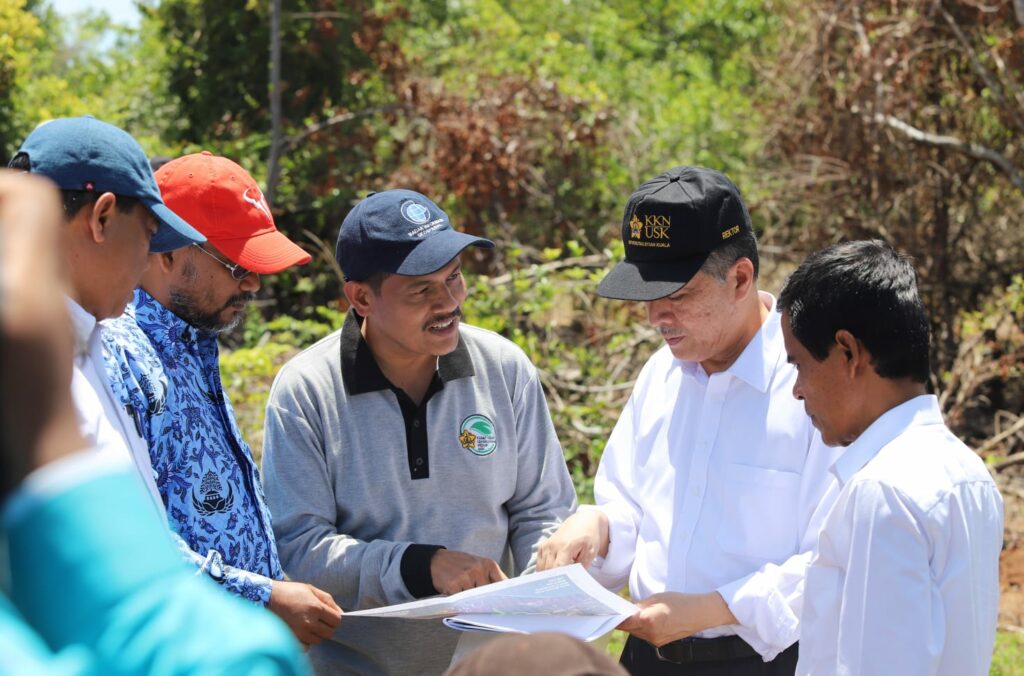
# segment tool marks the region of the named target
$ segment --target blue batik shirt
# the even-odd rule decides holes
[[[179,549],[197,567],[235,593],[254,602],[268,604],[273,580],[283,577],[258,469],[237,425],[232,408],[224,392],[219,373],[219,352],[216,334],[200,332],[160,304],[140,288],[122,316],[104,323],[104,357],[112,387],[147,441],[157,483],[172,530],[179,536]]]

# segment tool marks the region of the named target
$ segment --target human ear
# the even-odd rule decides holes
[[[91,210],[88,215],[88,224],[89,232],[94,242],[99,244],[105,241],[107,234],[108,222],[116,207],[116,196],[112,193],[107,192],[102,194],[89,206],[83,207]]]
[[[344,293],[350,304],[360,316],[365,317],[369,316],[372,312],[373,307],[372,294],[367,284],[363,282],[355,281],[345,281],[343,288]]]
[[[751,260],[745,257],[741,257],[732,266],[731,271],[734,277],[737,298],[741,298],[747,295],[750,291],[754,284],[754,273],[753,264]]]
[[[845,329],[842,329],[836,332],[835,337],[836,348],[843,354],[846,369],[851,377],[856,374],[857,370],[863,366],[863,362],[867,361],[870,367],[870,356],[864,348],[863,343],[857,339],[854,335]]]
[[[172,271],[176,260],[178,251],[169,251],[169,252],[150,254],[150,265],[159,269],[164,273],[168,273]]]

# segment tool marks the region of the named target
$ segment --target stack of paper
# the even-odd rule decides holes
[[[413,619],[428,619],[443,618],[446,625],[459,630],[522,633],[531,633],[552,631],[567,634],[586,641],[598,638],[638,611],[636,606],[602,587],[578,563],[570,566],[527,575],[463,592],[449,597],[438,597],[375,609],[350,612],[346,616],[383,617]]]

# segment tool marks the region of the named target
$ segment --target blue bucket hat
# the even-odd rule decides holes
[[[137,199],[149,209],[158,223],[158,229],[150,244],[150,252],[159,253],[206,241],[205,237],[167,207],[163,201],[146,154],[135,140],[123,130],[90,116],[61,118],[42,123],[27,137],[18,152],[27,154],[31,173],[46,176],[62,190],[90,191],[100,194],[108,192]]]
[[[336,258],[347,280],[362,281],[379,272],[411,276],[431,274],[443,267],[468,246],[491,248],[495,245],[490,240],[462,233],[453,229],[446,213],[427,197],[413,190],[395,189],[369,195],[352,209],[342,222],[337,241]]]

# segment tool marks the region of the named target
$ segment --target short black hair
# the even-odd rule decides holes
[[[99,195],[94,191],[59,189],[61,196],[66,219],[69,220],[75,217],[79,211],[87,205],[95,202]],[[8,163],[9,168],[20,171],[31,172],[31,163],[29,155],[24,152],[19,152]],[[120,195],[116,195],[116,202],[118,210],[125,214],[129,213],[141,202],[137,198]]]
[[[394,273],[379,271],[372,274],[364,280],[361,280],[371,288],[375,296],[380,296],[383,282]]]
[[[754,279],[757,279],[759,272],[759,259],[756,236],[753,230],[743,230],[724,245],[711,252],[700,270],[706,274],[715,278],[720,282],[724,282],[728,272],[735,262],[741,258],[749,258],[753,265]]]
[[[908,378],[926,384],[929,376],[929,322],[917,287],[917,278],[911,259],[879,239],[835,244],[809,256],[786,281],[778,300],[779,311],[787,315],[794,335],[815,359],[824,361],[835,342],[835,332],[845,329],[863,343],[870,354],[875,371],[881,376],[890,379]]]

